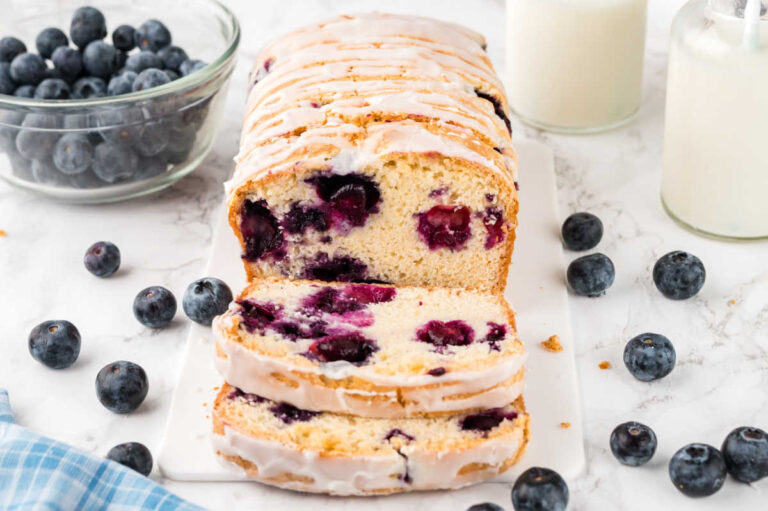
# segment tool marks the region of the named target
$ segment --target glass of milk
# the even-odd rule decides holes
[[[681,9],[673,25],[669,62],[661,199],[669,214],[684,225],[698,232],[720,237],[750,239],[768,237],[768,0],[692,0]]]
[[[599,132],[628,122],[640,105],[646,28],[647,0],[507,0],[507,86],[511,108],[523,122],[549,131],[577,133]]]

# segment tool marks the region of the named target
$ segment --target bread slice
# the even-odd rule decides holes
[[[386,285],[331,283],[279,279],[252,282],[238,297],[227,312],[214,320],[213,329],[217,344],[217,365],[225,380],[244,391],[313,411],[325,411],[369,417],[401,417],[445,414],[507,405],[522,393],[525,350],[516,335],[513,313],[502,296],[454,288],[395,287]]]
[[[370,419],[301,410],[284,403],[276,403],[225,384],[216,399],[212,414],[214,447],[223,462],[260,482],[292,490],[339,495],[374,495],[416,490],[453,489],[491,479],[509,469],[524,452],[529,436],[529,420],[521,397],[514,404],[473,414],[436,418],[404,419]]]
[[[411,285],[440,285],[500,291],[504,288],[513,245],[518,206],[515,185],[517,161],[511,142],[505,92],[483,48],[483,37],[463,27],[425,18],[375,13],[341,17],[296,31],[271,43],[256,59],[235,174],[227,184],[229,221],[241,244],[248,279],[283,276],[325,281],[372,281]]]

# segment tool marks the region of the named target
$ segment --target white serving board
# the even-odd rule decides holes
[[[498,482],[509,482],[529,466],[545,466],[558,471],[566,478],[576,477],[585,464],[581,411],[566,288],[564,282],[565,268],[559,233],[560,218],[558,213],[553,154],[547,146],[534,141],[518,141],[516,146],[520,161],[520,213],[513,262],[505,294],[516,310],[519,334],[529,353],[526,372],[525,402],[531,417],[531,442],[521,462],[499,478]],[[214,346],[209,329],[195,324],[190,330],[183,364],[170,411],[158,464],[165,477],[183,481],[237,481],[243,479],[240,475],[227,470],[218,463],[210,443],[210,408],[221,380],[213,365]],[[246,285],[245,274],[239,258],[239,247],[221,211],[206,275],[220,278],[229,284],[235,294]],[[553,334],[558,334],[565,351],[559,353],[546,352],[539,343]],[[561,423],[571,423],[569,428],[561,428]],[[305,499],[306,507],[313,505]]]

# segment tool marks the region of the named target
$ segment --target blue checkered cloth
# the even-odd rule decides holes
[[[201,507],[186,502],[140,474],[115,462],[91,456],[68,445],[36,434],[14,423],[7,392],[0,389],[0,511],[83,511],[100,510],[111,511],[134,510],[173,511],[203,511]]]

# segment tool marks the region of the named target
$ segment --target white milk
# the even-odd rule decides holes
[[[508,91],[511,107],[524,122],[555,131],[595,131],[615,125],[627,119],[635,113],[640,103],[647,6],[647,0],[507,0]]]
[[[714,235],[742,238],[768,237],[768,21],[762,21],[760,48],[751,50],[743,46],[744,21],[704,11],[705,0],[696,0],[682,10],[675,25],[670,52],[663,165],[662,200],[672,216],[693,228]]]

